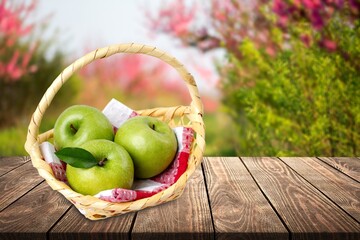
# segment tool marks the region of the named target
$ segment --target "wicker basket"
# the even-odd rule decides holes
[[[134,211],[138,211],[145,208],[158,205],[178,198],[182,193],[188,180],[197,167],[201,162],[203,153],[205,146],[205,133],[203,119],[203,109],[196,83],[193,77],[178,60],[163,51],[151,46],[131,43],[132,44],[123,44],[113,45],[95,50],[83,56],[64,69],[47,90],[41,100],[32,116],[28,129],[27,139],[25,145],[26,150],[29,154],[33,165],[50,186],[53,189],[59,192],[63,195],[71,202],[88,218],[94,220],[106,218]],[[97,59],[105,58],[117,53],[123,53],[144,54],[153,56],[167,63],[177,70],[187,86],[192,100],[189,106],[183,106],[165,107],[141,110],[137,111],[141,115],[153,116],[161,119],[166,122],[171,126],[190,126],[195,132],[195,139],[191,151],[186,171],[172,186],[150,197],[130,202],[120,203],[113,203],[101,200],[92,196],[86,196],[72,190],[68,185],[63,182],[59,181],[55,178],[50,166],[43,159],[39,145],[43,142],[53,137],[53,129],[40,134],[39,129],[43,116],[50,105],[55,95],[74,72],[89,64]]]

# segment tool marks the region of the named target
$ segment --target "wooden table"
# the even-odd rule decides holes
[[[299,158],[205,157],[201,167],[196,172],[188,183],[184,193],[179,199],[162,205],[137,212],[99,221],[91,221],[86,219],[60,194],[49,187],[37,173],[36,169],[32,167],[28,157],[1,157],[0,162],[0,239],[130,239],[336,239],[360,239],[360,158],[314,158],[307,157]]]

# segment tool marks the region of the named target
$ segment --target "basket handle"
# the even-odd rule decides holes
[[[40,125],[44,114],[46,110],[50,105],[55,95],[66,81],[71,77],[73,73],[85,66],[98,59],[105,58],[118,53],[123,53],[146,54],[157,58],[171,65],[180,75],[185,82],[189,91],[192,101],[190,105],[194,112],[202,117],[203,111],[203,107],[196,83],[193,77],[177,59],[163,51],[158,49],[155,47],[139,44],[130,43],[128,44],[117,44],[102,48],[97,49],[85,55],[78,59],[63,70],[46,91],[32,116],[28,129],[27,139],[25,144],[25,148],[29,153],[33,146],[37,141]]]

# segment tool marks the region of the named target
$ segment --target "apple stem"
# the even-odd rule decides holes
[[[70,125],[71,130],[75,133],[77,132],[77,130],[73,124]]]
[[[155,130],[155,124],[152,124],[151,128],[154,130]]]
[[[107,161],[107,158],[105,158],[103,159],[98,162],[98,166],[104,166],[106,161]]]

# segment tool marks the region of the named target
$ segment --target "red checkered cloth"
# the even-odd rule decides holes
[[[44,159],[50,166],[54,174],[55,178],[61,181],[66,182],[67,182],[66,173],[66,163],[61,161],[54,153],[55,153],[55,149],[53,145],[49,142],[44,142],[40,144],[40,149],[42,153]]]
[[[103,191],[95,195],[97,197],[104,200],[111,202],[124,202],[136,200],[144,198],[149,197],[167,188],[176,182],[179,178],[186,170],[190,153],[191,146],[194,139],[194,133],[191,128],[183,127],[178,127],[174,129],[178,142],[178,151],[174,160],[166,170],[160,174],[150,179],[144,180],[135,180],[133,185],[133,189],[131,190],[119,188],[108,190]]]

